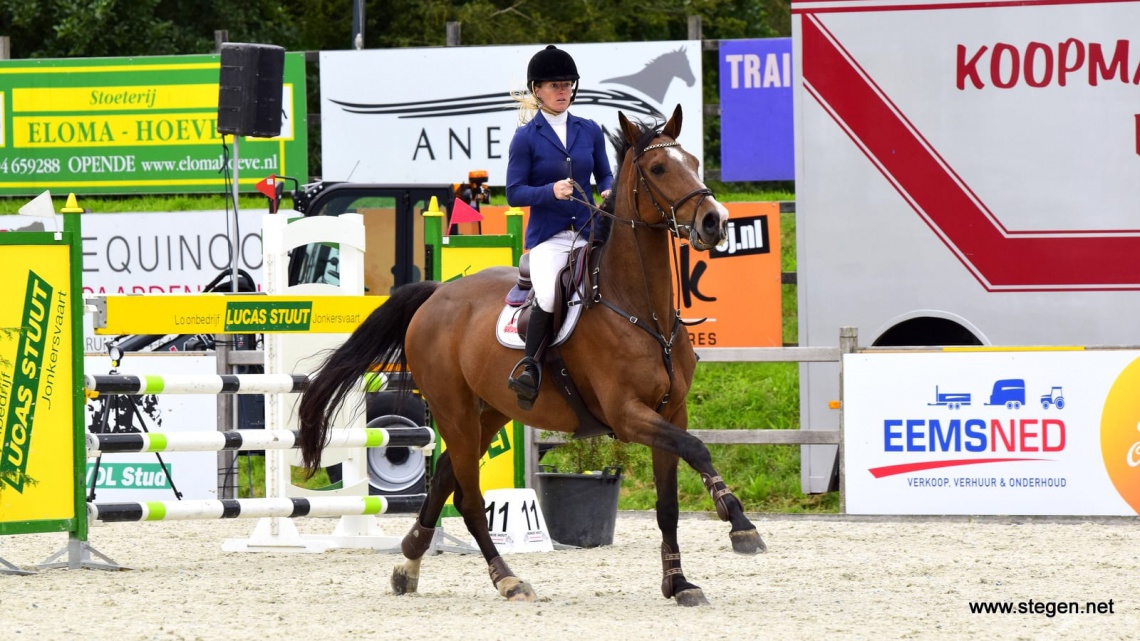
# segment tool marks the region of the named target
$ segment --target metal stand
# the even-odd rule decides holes
[[[481,553],[479,549],[456,537],[447,533],[442,524],[435,528],[432,541],[428,550],[428,554],[433,555],[437,555],[446,552],[461,554],[476,554]]]
[[[111,396],[105,401],[101,418],[98,425],[93,425],[92,432],[98,434],[117,433],[138,431],[149,433],[145,418],[140,411],[135,398],[117,394]],[[125,404],[131,416],[138,420],[138,430],[128,430],[120,429],[119,419],[120,403]],[[154,452],[162,470],[177,500],[182,500],[182,493],[178,491],[171,474],[160,453]],[[96,458],[90,487],[87,496],[87,502],[95,501],[99,469],[101,465],[102,453]],[[115,416],[115,429],[109,429],[109,420],[113,412]],[[117,368],[113,367],[108,374],[114,375],[118,373]]]
[[[24,570],[0,557],[0,575],[29,575],[34,574],[36,572]]]
[[[88,542],[73,538],[68,541],[68,545],[47,558],[36,567],[40,569],[52,569],[56,568],[77,569],[82,568],[115,571],[132,570],[133,568],[121,565],[112,559],[91,547]],[[67,561],[60,561],[66,556]]]
[[[241,242],[238,223],[239,201],[239,134],[233,134],[233,152],[231,160],[232,176],[232,190],[233,216],[230,226],[231,248],[231,291],[235,293],[239,291],[238,278],[240,246]]]

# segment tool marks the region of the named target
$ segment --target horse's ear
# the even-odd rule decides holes
[[[665,125],[663,131],[664,134],[676,140],[680,134],[682,122],[682,109],[680,103],[678,103],[672,115]]]
[[[620,128],[628,144],[632,146],[636,144],[640,134],[639,128],[633,123],[627,119],[623,112],[619,111],[618,115]]]

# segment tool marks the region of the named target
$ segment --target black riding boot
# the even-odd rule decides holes
[[[525,356],[516,365],[512,372],[518,371],[521,365],[522,370],[517,377],[508,378],[508,387],[516,392],[518,405],[525,410],[530,410],[538,394],[541,382],[541,364],[534,358],[547,335],[551,324],[552,314],[543,310],[536,305],[532,310],[526,335],[525,350]]]

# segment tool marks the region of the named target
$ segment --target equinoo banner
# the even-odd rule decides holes
[[[217,129],[218,90],[220,57],[216,55],[152,57],[20,60],[0,60],[0,194],[32,195],[48,189],[78,193],[183,193],[224,191],[223,166],[232,166],[232,136],[226,139],[230,149],[227,154]],[[237,164],[240,182],[247,191],[269,174],[294,176],[303,181],[308,180],[304,53],[286,53],[282,97],[282,131],[278,138],[263,139],[243,137],[239,142]]]

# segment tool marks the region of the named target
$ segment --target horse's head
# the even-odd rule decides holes
[[[696,157],[684,150],[677,141],[681,129],[682,111],[679,104],[673,114],[660,130],[627,119],[623,113],[619,112],[620,134],[612,138],[618,150],[618,181],[633,185],[630,197],[632,206],[630,214],[649,224],[663,224],[679,236],[686,236],[696,250],[708,250],[720,244],[726,237],[727,209],[716,200],[700,178],[698,172],[699,162]]]
[[[678,49],[665,55],[676,57],[678,61],[674,66],[675,76],[681,79],[688,87],[692,87],[695,83],[696,79],[691,68],[684,44]]]

